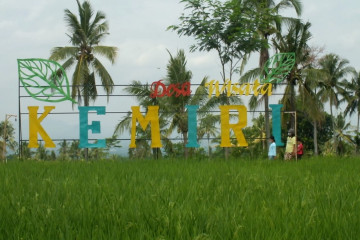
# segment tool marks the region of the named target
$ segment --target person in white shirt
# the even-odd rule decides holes
[[[276,145],[275,141],[274,136],[270,136],[269,141],[270,142],[268,155],[269,159],[270,160],[274,160],[276,157]]]

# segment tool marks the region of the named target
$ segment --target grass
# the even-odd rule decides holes
[[[0,239],[360,239],[360,160],[356,158],[314,158],[295,162],[286,163],[279,161],[256,160],[252,161],[236,160],[185,160],[133,161],[60,162],[12,162],[0,165]]]

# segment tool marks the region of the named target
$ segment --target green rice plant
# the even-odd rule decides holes
[[[0,165],[0,239],[358,239],[360,235],[360,179],[358,175],[360,167],[358,158],[313,158],[294,162],[234,159],[227,161],[219,159],[215,160],[153,160],[74,162],[37,162],[33,161],[15,162]]]

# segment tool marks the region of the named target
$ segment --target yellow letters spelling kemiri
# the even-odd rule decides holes
[[[248,146],[248,144],[243,134],[242,129],[243,128],[247,126],[247,110],[245,106],[241,105],[225,105],[223,106],[219,106],[221,113],[221,142],[220,146],[223,147],[232,147],[232,145],[230,139],[230,131],[232,128],[237,139],[237,146]],[[238,123],[236,124],[230,124],[230,110],[237,110],[238,112]]]
[[[148,111],[144,119],[140,111],[140,107],[138,106],[133,106],[131,107],[132,111],[132,120],[131,139],[130,148],[136,148],[135,138],[136,136],[136,121],[137,123],[137,120],[144,131],[150,122],[151,124],[151,142],[152,140],[151,148],[161,148],[162,146],[160,138],[160,132],[159,119],[158,114],[159,106],[148,106]]]
[[[258,96],[259,94],[263,95],[267,94],[269,96],[273,95],[272,94],[272,85],[271,83],[267,83],[262,85],[259,83],[259,80],[255,80],[253,84],[248,83],[244,83],[242,84],[236,83],[232,84],[231,80],[226,80],[224,84],[223,84],[221,88],[220,87],[219,81],[211,80],[212,81],[206,83],[205,85],[208,89],[209,94],[208,97],[211,98],[213,94],[217,97],[221,94],[225,92],[227,92],[226,93],[228,97],[236,95],[244,95],[248,96],[252,93],[254,96]]]
[[[55,148],[55,144],[54,143],[44,129],[40,124],[49,113],[54,109],[55,109],[55,106],[44,106],[44,113],[38,118],[37,119],[37,114],[39,107],[37,106],[30,106],[28,107],[29,113],[29,142],[28,147],[31,148],[37,148],[39,147],[38,140],[38,134],[41,136],[45,143],[44,146],[46,148]]]

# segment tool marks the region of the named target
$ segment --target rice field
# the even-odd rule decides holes
[[[345,239],[360,239],[360,158],[314,158],[293,162],[258,160],[148,160],[129,161],[55,162],[18,161],[0,165],[0,239],[160,239]]]

